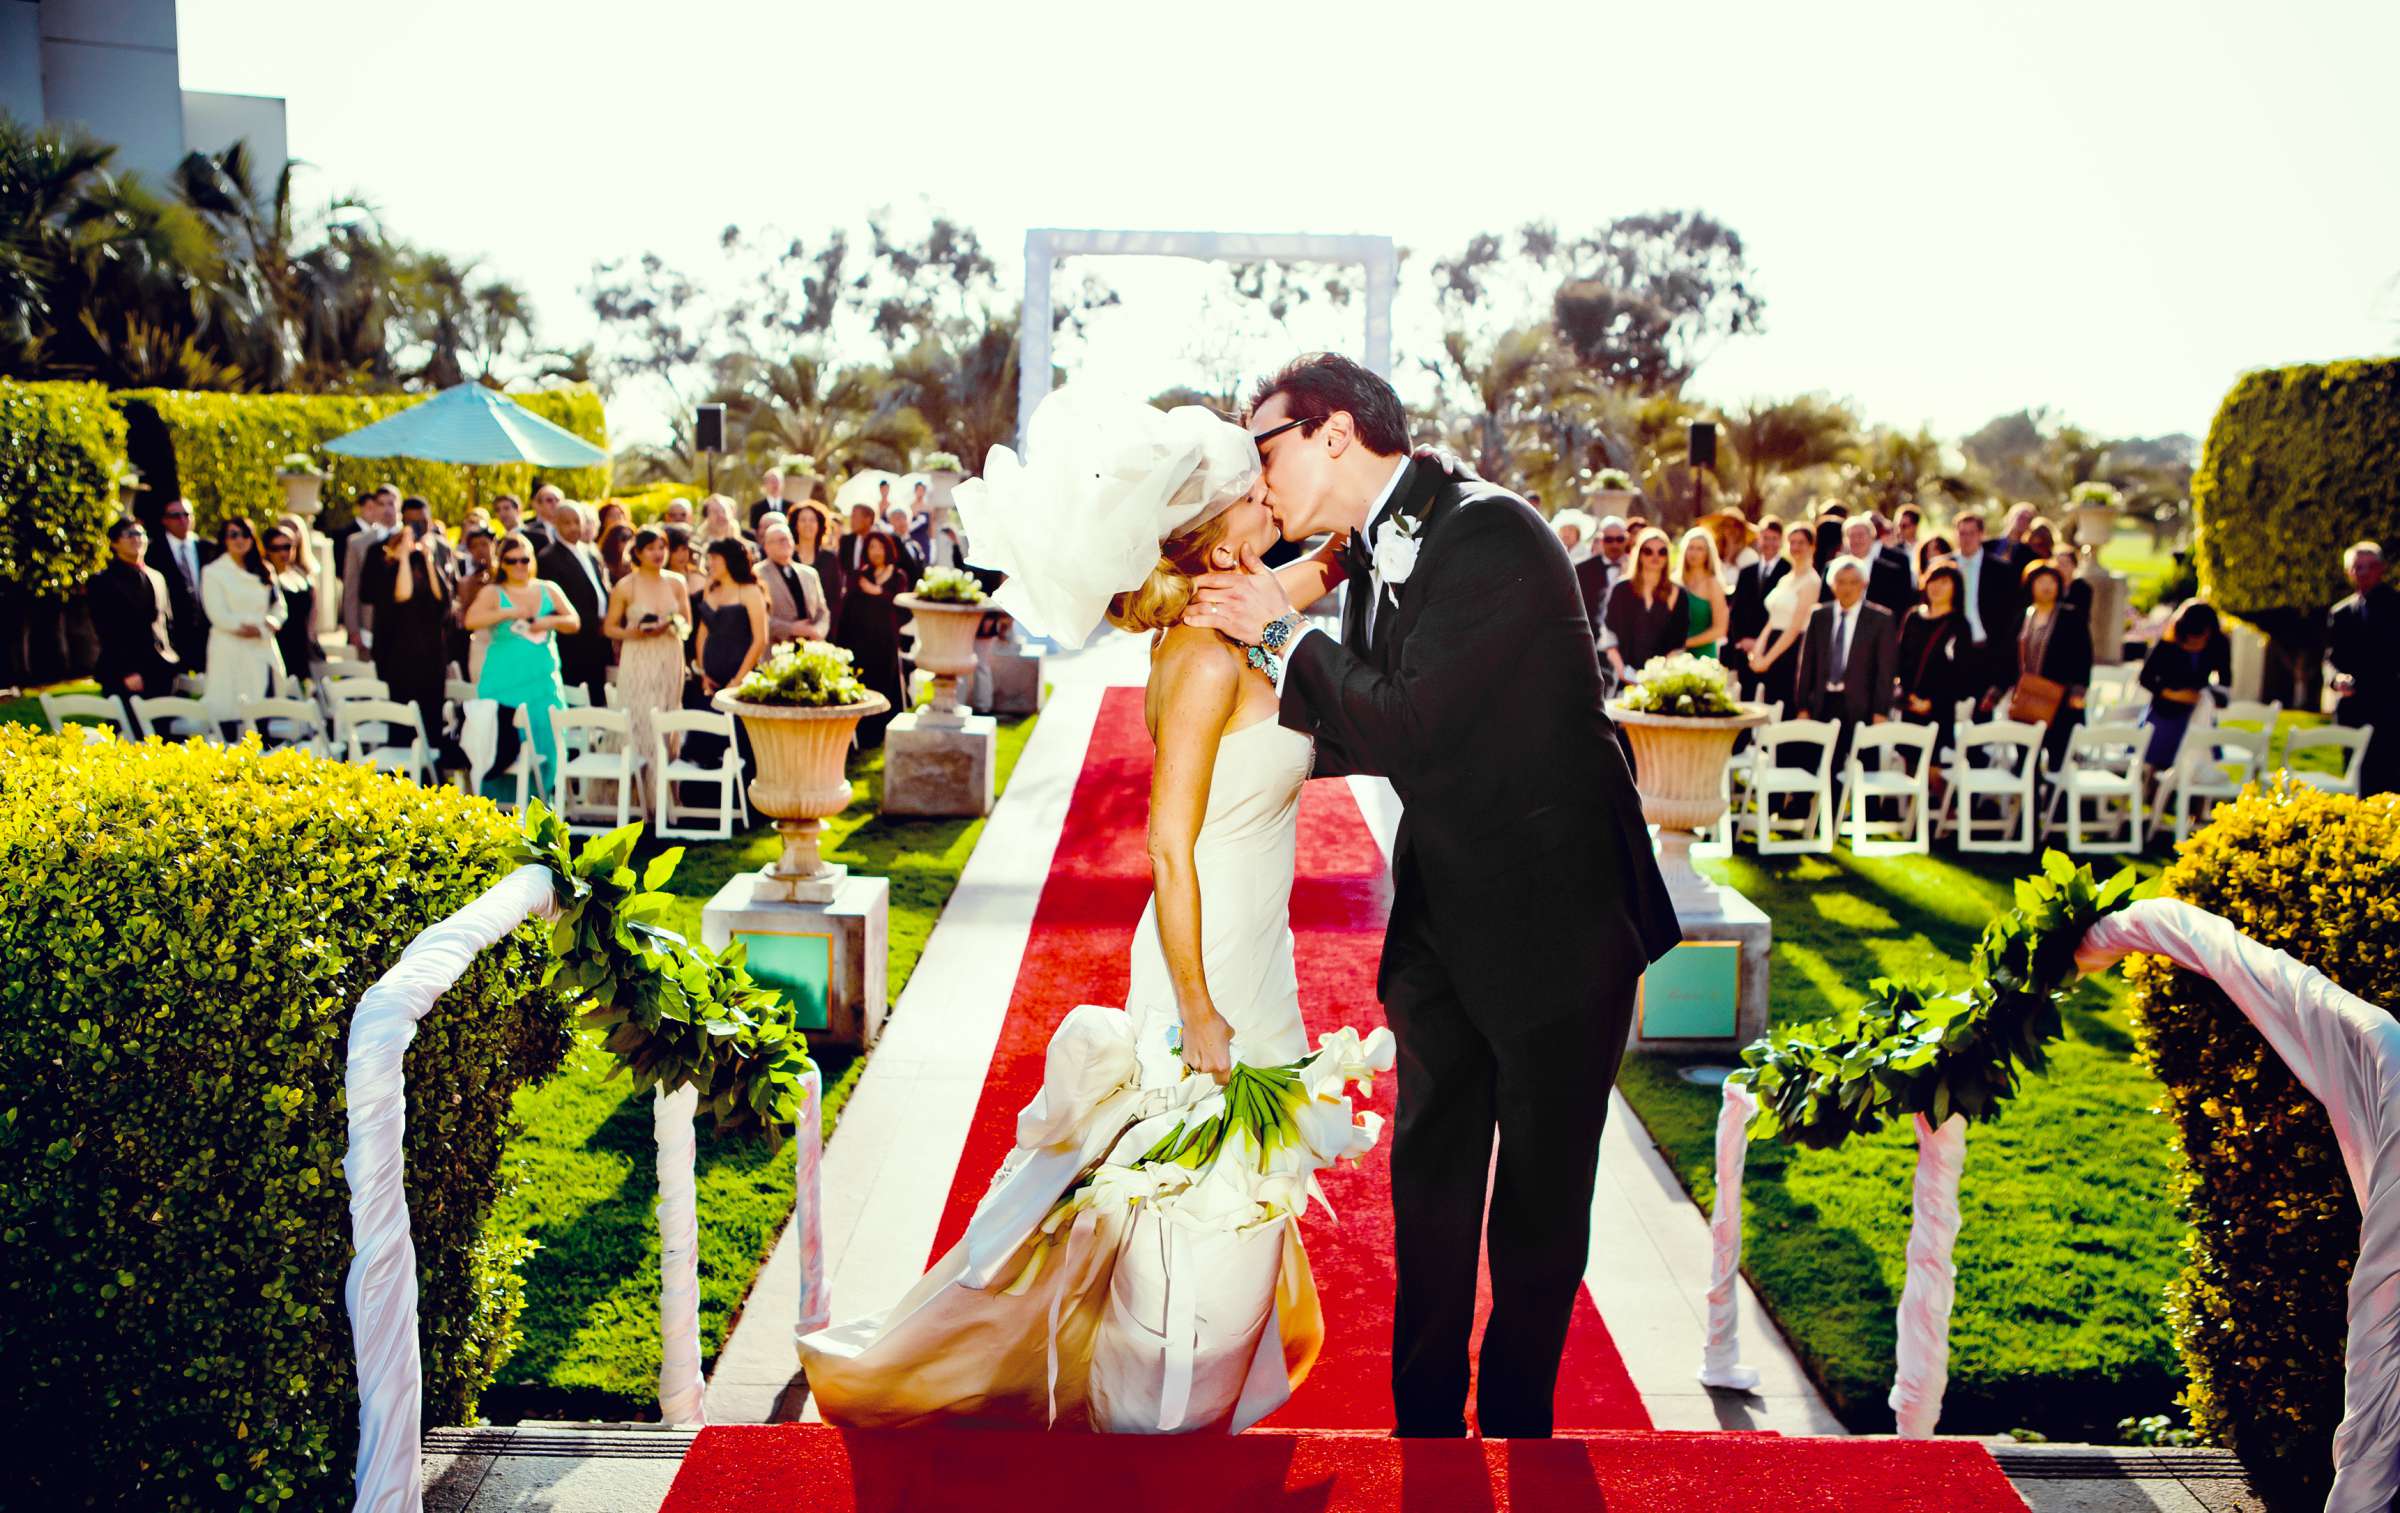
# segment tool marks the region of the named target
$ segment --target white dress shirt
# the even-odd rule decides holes
[[[1987,639],[1986,630],[1981,621],[1979,602],[1980,573],[1986,561],[1986,553],[1979,547],[1973,554],[1961,553],[1954,558],[1964,581],[1964,609],[1972,640],[1979,645]]]
[[[1367,633],[1371,639],[1385,586],[1381,580],[1380,564],[1375,561],[1378,518],[1391,498],[1408,465],[1408,458],[1402,457],[1365,513],[1365,545],[1371,565],[1369,582],[1364,586],[1375,596],[1366,618]],[[1305,621],[1287,644],[1272,679],[1277,692],[1281,693],[1285,674],[1301,641],[1311,634],[1319,633],[1314,625]],[[1362,585],[1352,584],[1350,589],[1355,593]]]

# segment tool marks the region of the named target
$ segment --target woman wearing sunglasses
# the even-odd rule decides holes
[[[1607,653],[1613,674],[1619,682],[1656,656],[1682,650],[1691,632],[1688,593],[1675,582],[1670,559],[1672,544],[1664,531],[1654,527],[1643,530],[1634,542],[1632,570],[1612,590],[1605,612],[1605,624],[1615,638]]]
[[[535,791],[549,793],[557,757],[552,712],[566,703],[556,636],[580,630],[580,618],[565,595],[553,585],[537,577],[530,538],[516,530],[501,536],[496,554],[497,578],[481,590],[464,618],[469,631],[491,631],[477,683],[477,697],[492,700],[507,710],[524,709],[538,755]],[[513,785],[497,777],[513,765],[517,743],[512,719],[502,719],[498,753],[487,787],[497,782],[513,792]]]
[[[227,519],[219,533],[220,555],[201,572],[201,599],[210,626],[204,696],[209,718],[231,733],[244,703],[273,696],[284,673],[276,636],[287,618],[287,607],[260,549],[257,533],[246,519]]]

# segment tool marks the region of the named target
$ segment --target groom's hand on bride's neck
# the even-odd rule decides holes
[[[1245,544],[1239,551],[1239,566],[1236,570],[1207,573],[1196,580],[1192,605],[1185,614],[1185,623],[1212,629],[1244,645],[1258,645],[1266,625],[1290,612],[1290,601],[1279,579],[1265,565],[1256,550]]]

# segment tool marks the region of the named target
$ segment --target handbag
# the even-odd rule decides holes
[[[2010,698],[2010,718],[2019,722],[2045,724],[2055,720],[2068,691],[2063,683],[2035,674],[2022,674],[2017,682]]]

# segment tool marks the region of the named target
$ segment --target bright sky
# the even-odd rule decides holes
[[[307,198],[358,189],[401,235],[483,263],[529,290],[552,342],[580,342],[593,327],[581,290],[593,262],[652,249],[699,277],[715,271],[714,238],[727,222],[814,233],[883,205],[936,208],[978,229],[1017,289],[1028,226],[1388,233],[1418,254],[1402,280],[1473,235],[1544,217],[1573,232],[1638,210],[1703,208],[1742,234],[1767,306],[1766,334],[1728,344],[1702,367],[1693,389],[1719,401],[1820,388],[1853,399],[1870,419],[1957,433],[2019,406],[2046,405],[2107,434],[2202,433],[2230,380],[2248,366],[2388,351],[2400,344],[2400,209],[2388,75],[2400,48],[2400,5],[2387,0],[2185,0],[2171,7],[2111,0],[1845,0],[1819,5],[1360,4],[1335,8],[754,0],[425,0],[369,7],[296,0],[178,0],[185,87],[286,96],[292,153],[319,166]],[[1198,376],[1194,273],[1109,267],[1130,303],[1072,363],[1147,390]],[[1328,338],[1315,323],[1234,343],[1250,372]]]

